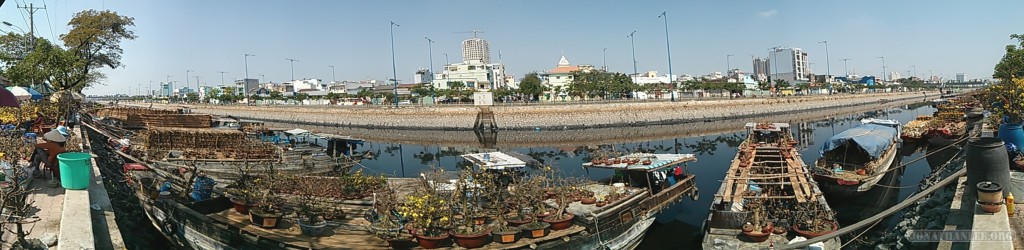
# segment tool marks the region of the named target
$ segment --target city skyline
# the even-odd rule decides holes
[[[483,4],[469,1],[375,2],[296,2],[292,3],[227,1],[211,2],[92,2],[27,0],[18,4],[46,5],[47,9],[36,13],[36,36],[52,40],[67,32],[66,24],[74,13],[87,9],[107,9],[135,18],[137,40],[123,42],[125,68],[102,70],[108,75],[104,82],[84,91],[88,94],[114,94],[168,79],[183,87],[187,69],[189,86],[195,86],[197,75],[210,86],[219,85],[222,71],[227,82],[244,77],[243,54],[258,55],[247,58],[249,77],[276,82],[292,79],[289,59],[295,59],[295,78],[354,80],[372,79],[387,80],[392,74],[388,31],[391,20],[403,25],[394,29],[398,77],[404,84],[411,81],[416,70],[430,67],[424,35],[435,41],[433,67],[437,72],[447,59],[452,63],[462,62],[461,42],[474,36],[467,31],[481,30],[479,37],[489,41],[490,53],[497,56],[499,49],[509,73],[520,79],[525,73],[551,69],[562,54],[575,64],[603,65],[605,55],[609,71],[632,73],[629,33],[634,30],[638,71],[668,72],[663,21],[657,17],[663,10],[673,17],[667,21],[671,34],[673,72],[678,75],[725,72],[727,64],[746,72],[753,70],[749,57],[767,58],[767,48],[779,46],[800,48],[809,55],[812,73],[825,74],[825,48],[819,41],[828,41],[832,74],[841,76],[845,71],[842,59],[852,59],[845,63],[855,74],[881,76],[883,71],[879,57],[885,57],[886,72],[906,72],[916,65],[918,76],[927,77],[929,71],[948,80],[963,72],[968,79],[989,78],[1010,39],[1010,33],[1024,33],[1012,24],[1024,23],[1024,16],[1013,14],[1024,2],[960,2],[937,4],[924,1],[896,2],[751,2],[735,3],[666,1],[641,5],[618,2],[499,2]],[[0,8],[0,20],[28,30],[27,17],[10,1]],[[1,31],[19,32],[17,28],[0,26]]]

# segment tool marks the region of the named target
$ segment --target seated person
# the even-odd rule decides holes
[[[40,176],[41,172],[39,168],[40,163],[44,163],[59,183],[59,170],[57,158],[58,154],[65,152],[64,144],[67,139],[56,130],[53,130],[43,135],[44,142],[35,145],[35,150],[31,158],[31,162],[28,169],[33,176]]]

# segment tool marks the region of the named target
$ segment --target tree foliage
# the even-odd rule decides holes
[[[632,79],[621,73],[615,73],[599,70],[593,70],[589,71],[573,71],[573,81],[568,85],[568,90],[571,96],[584,97],[619,98],[627,96],[632,92],[637,90],[639,86],[631,81]]]
[[[62,90],[73,90],[80,91],[91,84],[95,79],[93,72],[103,67],[116,68],[122,66],[120,59],[123,52],[120,43],[124,40],[133,40],[137,37],[131,29],[134,25],[134,18],[120,15],[113,11],[86,10],[76,13],[68,24],[71,28],[68,33],[60,36],[68,50],[78,61],[70,66],[74,69],[69,72],[66,81],[60,82],[51,82],[55,89]]]
[[[537,97],[550,89],[543,85],[537,73],[527,73],[521,82],[520,81],[519,88],[519,93],[529,96],[531,100],[537,99]]]
[[[1005,48],[1006,52],[998,64],[994,68],[993,78],[998,79],[1004,82],[1010,82],[1014,78],[1024,77],[1024,34],[1011,34],[1009,38],[1017,40],[1018,45],[1006,45]]]

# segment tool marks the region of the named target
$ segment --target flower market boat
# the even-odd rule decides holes
[[[834,136],[825,142],[821,150],[821,156],[811,169],[815,179],[826,194],[841,197],[857,197],[870,189],[884,176],[898,156],[898,151],[902,142],[900,138],[901,130],[899,122],[894,120],[864,119],[861,124]]]
[[[722,185],[716,194],[708,217],[704,223],[705,236],[702,242],[703,249],[767,249],[771,245],[782,246],[797,236],[810,238],[826,234],[838,229],[834,214],[816,184],[811,178],[791,135],[789,123],[749,123],[745,125],[747,137],[741,144],[738,152],[732,161]],[[835,238],[820,243],[824,249],[839,249],[839,239]]]

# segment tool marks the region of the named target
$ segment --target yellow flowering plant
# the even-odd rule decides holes
[[[398,207],[399,214],[409,221],[416,230],[417,234],[432,237],[442,235],[446,231],[442,229],[449,226],[449,220],[451,212],[448,202],[442,197],[431,192],[427,192],[420,195],[412,195],[406,196],[405,202]]]
[[[983,104],[991,113],[989,122],[993,124],[1008,123],[1021,123],[1024,119],[1024,78],[1013,78],[1012,80],[999,82],[991,85],[984,90],[981,95]]]

